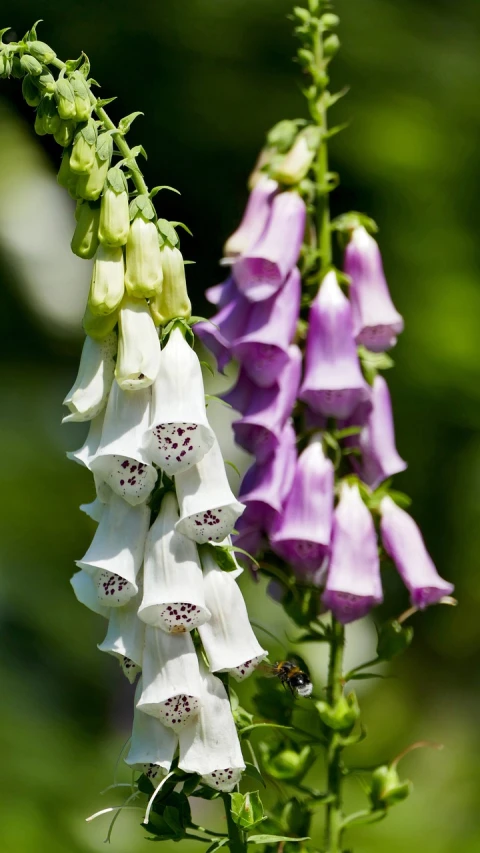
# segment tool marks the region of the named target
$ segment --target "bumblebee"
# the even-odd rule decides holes
[[[289,661],[278,661],[274,664],[267,667],[270,675],[278,677],[281,682],[294,696],[306,698],[311,696],[313,689],[313,685],[309,677],[296,663]]]

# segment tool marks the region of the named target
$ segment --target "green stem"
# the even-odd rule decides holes
[[[230,795],[227,793],[221,794],[224,805],[227,823],[227,827],[229,840],[229,848],[232,853],[246,853],[247,847],[246,837],[243,831],[233,820],[231,813],[231,802]]]
[[[342,746],[337,732],[330,730],[326,757],[327,765],[327,792],[331,796],[331,800],[327,805],[325,832],[325,853],[341,853],[341,838],[343,825],[342,802],[342,782],[343,778],[342,757]],[[344,627],[332,617],[331,643],[328,676],[327,694],[330,705],[334,706],[342,696],[343,684]]]
[[[331,235],[329,201],[329,194],[327,188],[328,160],[328,149],[326,136],[328,128],[327,121],[327,110],[324,99],[320,96],[324,93],[317,87],[316,106],[317,123],[321,131],[321,136],[317,158],[316,170],[317,192],[317,234],[318,248],[321,254],[321,268],[324,270],[330,266],[332,261]],[[315,63],[319,73],[324,72],[323,40],[322,33],[319,27],[315,37],[314,46]]]

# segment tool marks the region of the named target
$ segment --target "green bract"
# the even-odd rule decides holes
[[[395,767],[383,765],[376,768],[372,775],[370,792],[369,796],[374,809],[381,809],[395,804],[407,798],[411,792],[412,785],[410,781],[401,782]]]
[[[316,708],[323,723],[330,728],[336,731],[350,730],[358,718],[360,714],[358,703],[355,693],[352,692],[346,697],[342,695],[334,706],[330,706],[327,702],[319,701],[315,703]]]
[[[291,781],[299,781],[306,773],[311,766],[314,760],[314,755],[310,746],[305,746],[301,748],[292,743],[287,745],[278,745],[262,742],[260,745],[263,765],[267,774],[278,780]]]

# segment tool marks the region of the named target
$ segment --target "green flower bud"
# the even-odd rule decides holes
[[[101,203],[99,233],[99,239],[104,245],[115,246],[121,246],[126,244],[130,228],[129,203],[128,194],[125,189],[118,193],[108,185],[102,197]]]
[[[191,303],[187,291],[184,262],[180,251],[165,244],[161,250],[161,256],[163,275],[163,283],[161,289],[150,302],[150,308],[155,324],[163,326],[171,320],[180,317],[188,320],[191,315]]]
[[[245,793],[231,793],[231,815],[234,823],[245,830],[253,828],[254,826],[263,821],[265,816],[263,806],[258,791]]]
[[[307,174],[315,159],[320,141],[321,133],[320,128],[311,126],[305,129],[298,135],[292,147],[272,175],[273,178],[282,183],[289,185],[293,185],[299,183]]]
[[[25,73],[21,65],[20,58],[15,54],[12,59],[12,63],[11,72],[12,76],[17,79],[21,79]]]
[[[78,131],[75,137],[70,162],[70,166],[73,172],[80,174],[90,174],[95,165],[96,157],[96,147],[97,135],[95,123],[90,120],[87,124]]]
[[[71,248],[73,253],[84,259],[89,259],[93,258],[97,250],[99,244],[98,235],[98,231],[100,212],[98,205],[95,207],[91,206],[87,201],[80,205],[77,223],[71,242]]]
[[[385,808],[406,799],[411,792],[412,786],[410,781],[401,782],[395,767],[383,765],[375,769],[372,775],[369,796],[374,810]]]
[[[92,170],[89,174],[80,176],[78,180],[77,190],[79,196],[87,200],[97,200],[100,196],[103,190],[110,164],[108,160],[101,160],[96,152],[95,157],[95,162]]]
[[[122,248],[105,247],[100,244],[95,257],[91,283],[88,301],[88,305],[93,314],[102,315],[109,314],[118,309],[124,295],[124,264]]]
[[[73,90],[75,103],[76,117],[77,121],[86,121],[90,118],[92,110],[92,105],[90,95],[90,90],[84,77],[80,72],[74,72],[70,77],[69,81]]]
[[[70,120],[76,118],[76,112],[75,99],[73,89],[69,81],[64,78],[58,78],[56,86],[55,93],[58,109],[58,113],[63,120]]]
[[[29,74],[33,76],[39,76],[42,72],[42,66],[40,62],[32,56],[25,54],[20,58],[20,64],[22,69],[24,73]]]
[[[12,71],[12,59],[4,53],[0,53],[0,78],[4,78],[9,77]]]
[[[154,222],[145,219],[140,213],[132,223],[130,228],[126,246],[126,262],[125,285],[129,295],[139,298],[152,298],[160,290],[163,278],[162,263],[160,252],[157,228]]]
[[[260,745],[260,750],[265,771],[274,778],[287,781],[299,781],[306,773],[314,762],[315,757],[310,746],[305,746],[301,749],[292,743],[289,747],[268,744],[263,741]]]
[[[340,47],[340,40],[336,34],[332,34],[326,39],[325,39],[323,47],[324,51],[324,56],[328,58],[332,57],[336,54]]]
[[[82,323],[85,333],[96,340],[101,340],[111,333],[117,324],[119,311],[118,309],[110,314],[106,315],[101,315],[93,314],[89,306],[87,305]]]
[[[325,29],[332,29],[338,26],[340,22],[340,18],[336,15],[332,13],[327,13],[321,16],[321,22]]]
[[[53,61],[56,57],[56,53],[44,42],[35,40],[36,41],[27,42],[27,47],[29,52],[33,57],[41,62],[47,64]]]
[[[326,701],[319,701],[315,703],[321,719],[324,724],[335,731],[342,731],[351,729],[360,715],[360,711],[355,693],[352,692],[346,697],[342,695],[334,707],[330,706]]]
[[[41,136],[46,135],[46,131],[41,113],[41,112],[37,111],[35,119],[34,126],[35,133]]]
[[[75,131],[75,123],[72,121],[62,121],[59,128],[54,134],[54,138],[57,143],[63,147],[66,147],[70,145],[73,139]]]
[[[40,91],[48,93],[54,94],[56,90],[56,82],[54,78],[50,72],[45,72],[39,76],[35,78],[35,84],[39,87]]]
[[[24,77],[22,84],[22,93],[25,100],[27,104],[31,107],[37,107],[41,100],[41,95],[33,80],[31,76],[28,75]]]
[[[58,133],[62,125],[62,122],[58,114],[55,99],[53,94],[47,92],[42,99],[42,114],[45,131],[50,134],[54,134]]]
[[[396,656],[404,652],[410,645],[413,639],[414,630],[411,626],[403,627],[397,620],[393,620],[384,624],[378,630],[377,655],[380,659],[388,661],[391,660]]]

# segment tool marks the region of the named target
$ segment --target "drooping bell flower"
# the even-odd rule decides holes
[[[76,381],[62,403],[70,409],[70,414],[64,417],[63,422],[92,420],[104,409],[113,380],[115,368],[115,359],[117,351],[117,337],[115,332],[112,332],[100,342],[86,336],[82,351],[78,373]]]
[[[270,216],[272,200],[278,189],[278,184],[265,175],[258,182],[251,192],[248,201],[241,223],[234,233],[227,240],[224,247],[224,255],[226,259],[234,259],[251,249],[263,235]]]
[[[296,435],[291,420],[288,420],[280,435],[279,445],[268,460],[262,464],[254,463],[244,476],[240,489],[239,498],[249,509],[249,515],[255,519],[256,526],[265,530],[270,530],[272,523],[281,511],[284,498],[289,494],[292,484],[295,471],[297,457],[296,448]]]
[[[104,419],[104,412],[102,411],[91,421],[87,435],[83,444],[80,448],[74,451],[68,451],[66,454],[67,458],[91,470],[91,463],[94,458],[100,443],[102,434]]]
[[[172,728],[164,726],[159,720],[135,707],[131,739],[129,751],[125,759],[125,763],[137,770],[142,771],[152,782],[160,776],[166,775],[170,769],[177,746],[178,740],[176,735]],[[139,701],[143,691],[142,678],[140,678],[135,693],[135,706]]]
[[[410,593],[412,605],[420,609],[439,602],[442,597],[452,594],[454,586],[440,577],[431,558],[426,549],[420,530],[411,516],[397,505],[389,496],[382,499],[380,506],[381,516],[381,531],[382,541],[386,551],[395,564],[403,581]]]
[[[368,387],[362,375],[354,341],[351,305],[338,284],[335,272],[331,271],[325,277],[310,309],[309,324],[306,352],[306,365],[305,374],[299,396],[316,412],[326,416],[344,419],[349,417],[359,402],[368,398],[369,394]]]
[[[142,563],[150,516],[149,508],[144,504],[132,507],[115,494],[113,494],[103,513],[91,544],[83,558],[77,561],[77,566],[87,571],[93,578],[97,588],[97,596],[100,603],[108,607],[121,607],[138,593],[136,578]]]
[[[372,517],[361,497],[358,486],[343,483],[339,503],[335,510],[331,554],[325,590],[322,597],[324,605],[331,610],[337,620],[344,624],[360,619],[383,600],[376,533]]]
[[[117,658],[123,672],[132,684],[141,670],[144,640],[144,623],[138,618],[137,611],[141,594],[140,592],[122,607],[110,608],[110,612],[107,633],[104,639],[98,646],[99,650],[108,653]]]
[[[211,448],[196,465],[176,475],[175,482],[177,497],[180,508],[180,519],[176,525],[176,529],[199,544],[207,542],[220,542],[231,533],[235,526],[235,522],[244,510],[244,505],[237,500],[230,488],[220,447],[216,438]]]
[[[235,286],[231,298],[210,320],[197,323],[194,327],[194,332],[215,356],[218,370],[222,372],[227,364],[234,356],[232,348],[237,339],[245,333],[252,307],[243,294],[242,295]]]
[[[186,633],[175,635],[169,634],[155,627],[145,626],[145,642],[142,666],[142,692],[136,707],[142,712],[154,716],[166,726],[178,731],[192,721],[198,713],[200,705],[201,687],[198,660],[190,634]]]
[[[305,203],[297,193],[289,191],[281,193],[275,197],[272,203],[270,219],[263,235],[253,248],[248,250],[234,265],[233,272],[238,287],[252,302],[267,299],[277,292],[297,263],[304,236],[306,217]]]
[[[280,443],[280,436],[284,426],[293,409],[300,381],[302,356],[297,346],[291,345],[288,350],[289,361],[278,376],[277,384],[267,389],[258,389],[251,396],[243,417],[232,424],[237,444],[254,455],[258,463],[262,464],[270,457]]]
[[[404,325],[403,319],[393,305],[384,273],[380,251],[377,242],[361,225],[353,230],[351,239],[345,251],[345,271],[351,280],[350,295],[352,307],[355,341],[373,352],[381,352],[394,346],[398,335],[403,331]]]
[[[163,277],[158,231],[154,222],[147,220],[139,213],[131,224],[126,245],[126,257],[125,286],[128,294],[135,298],[152,298],[161,288]]]
[[[79,509],[98,524],[103,514],[105,508],[105,504],[108,503],[109,498],[103,502],[97,495],[93,501],[80,505]],[[106,484],[103,484],[105,488],[112,492]]]
[[[72,576],[70,580],[74,593],[78,601],[92,611],[108,619],[111,612],[111,608],[105,606],[100,603],[97,593],[97,588],[94,580],[91,574],[82,568]]]
[[[205,296],[208,301],[219,308],[223,307],[226,304],[231,301],[237,291],[235,281],[231,275],[225,282],[210,287],[205,290]]]
[[[219,791],[232,791],[240,780],[245,766],[228,696],[222,682],[201,666],[201,702],[198,717],[194,724],[179,731],[179,744],[180,754],[178,767],[185,772],[199,774],[203,783]]]
[[[135,391],[152,385],[158,373],[160,362],[160,341],[147,302],[143,299],[135,299],[127,297],[123,300],[119,313],[119,331],[118,354],[115,375],[118,384],[124,391]]]
[[[125,289],[124,280],[124,262],[122,249],[118,247],[108,247],[100,244],[96,252],[88,300],[88,305],[93,314],[100,315],[112,314],[119,306],[123,298]]]
[[[360,469],[361,479],[373,489],[377,488],[382,481],[406,469],[407,464],[399,455],[396,449],[392,409],[388,386],[385,380],[381,375],[376,375],[371,392],[372,408],[366,419],[366,423],[359,435],[354,437],[358,442],[362,457]]]
[[[157,518],[149,531],[145,547],[144,568],[143,598],[138,610],[139,618],[149,624],[171,633],[180,633],[193,630],[208,620],[210,615],[206,605],[202,571],[200,561],[195,543],[174,528],[179,518],[176,495],[172,492],[165,495]]]
[[[180,250],[165,243],[161,250],[161,257],[163,276],[163,282],[160,290],[150,302],[150,308],[156,326],[165,325],[171,320],[178,318],[190,319],[191,314],[191,303],[188,296],[186,280],[184,260]]]
[[[300,456],[297,462],[292,484],[287,496],[282,513],[277,516],[270,532],[270,539],[273,550],[289,563],[299,572],[308,576],[313,580],[329,553],[332,527],[334,488],[334,470],[332,462],[324,455],[320,438],[314,438]]]
[[[160,365],[157,377],[152,389],[152,412],[149,427],[149,451],[151,459],[170,475],[174,475],[191,467],[200,461],[214,443],[214,434],[207,420],[204,387],[200,364],[196,354],[186,341],[180,327],[175,327],[171,332],[168,342],[161,352]]]
[[[236,581],[231,574],[219,568],[211,554],[205,551],[202,555],[205,589],[205,600],[211,614],[210,620],[198,628],[211,672],[228,672],[238,681],[242,680],[252,673],[257,666],[268,654],[260,645],[251,627],[244,599]]]
[[[222,395],[221,399],[229,406],[243,415],[245,415],[254,395],[260,393],[257,387],[248,376],[244,368],[241,366],[235,384],[229,391]]]
[[[289,360],[288,348],[294,336],[300,311],[301,279],[299,269],[295,267],[278,293],[268,299],[253,305],[244,334],[233,341],[232,354],[244,367],[245,371],[258,387],[271,387]]]
[[[146,450],[147,431],[150,419],[151,388],[132,391],[123,391],[115,381],[110,393],[105,416],[100,444],[90,465],[92,471],[102,477],[115,493],[121,496],[131,505],[135,505],[146,500],[153,489],[157,478],[157,473]]]

